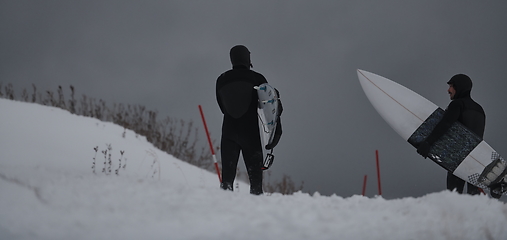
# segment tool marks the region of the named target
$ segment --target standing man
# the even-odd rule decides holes
[[[259,130],[257,110],[258,106],[258,98],[257,91],[253,87],[268,82],[263,75],[251,70],[250,52],[244,45],[236,45],[230,51],[230,58],[232,65],[232,69],[227,71],[219,76],[216,83],[216,96],[219,107],[224,115],[223,119],[221,143],[222,177],[221,189],[233,191],[233,184],[236,174],[240,151],[243,156],[250,182],[250,194],[259,195],[263,193],[262,184],[262,167],[263,155]]]
[[[485,113],[482,107],[471,98],[472,81],[467,75],[461,74],[457,74],[450,79],[447,83],[449,86],[448,92],[450,95],[451,102],[448,106],[441,121],[436,125],[434,129],[426,139],[417,147],[417,152],[426,158],[432,145],[436,141],[451,127],[452,123],[458,121],[480,137],[483,138],[485,127]],[[465,181],[455,176],[450,172],[447,173],[447,189],[452,190],[457,189],[458,193],[463,193]],[[467,185],[467,193],[472,195],[479,194],[480,192],[479,188],[469,183]]]

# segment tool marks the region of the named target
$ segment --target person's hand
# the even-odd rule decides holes
[[[425,158],[427,158],[430,150],[430,146],[431,147],[429,143],[425,141],[423,141],[417,148],[417,153],[418,153]]]

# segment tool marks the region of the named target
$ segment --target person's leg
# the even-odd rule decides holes
[[[261,143],[259,135],[257,131],[256,133],[245,137],[241,143],[242,145],[242,152],[250,182],[250,193],[253,194],[259,195],[263,193],[262,186],[262,182],[263,175],[262,168],[263,156]]]
[[[222,172],[222,179],[221,188],[227,190],[233,190],[233,185],[236,174],[236,171],[239,158],[240,150],[240,146],[236,143],[230,139],[222,137],[221,142],[221,150]]]
[[[453,191],[455,188],[459,194],[463,193],[463,192],[465,181],[454,175],[450,172],[448,172],[447,175],[447,189]]]
[[[467,183],[467,194],[473,195],[477,195],[481,193],[479,187],[474,186],[473,184]]]
[[[263,159],[262,151],[255,151],[257,152],[246,154],[244,155],[250,157],[244,157],[245,163],[247,170],[249,178],[250,184],[250,193],[252,194],[259,195],[263,193],[262,184],[263,186],[263,173],[261,168]]]

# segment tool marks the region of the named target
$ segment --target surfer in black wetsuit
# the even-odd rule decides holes
[[[485,130],[485,113],[482,107],[471,98],[472,82],[468,76],[463,74],[457,74],[450,79],[447,83],[449,86],[448,92],[452,101],[448,106],[441,121],[437,124],[431,134],[417,147],[417,152],[426,158],[428,156],[431,145],[441,137],[451,126],[456,121],[460,122],[470,130],[482,138]],[[447,189],[452,190],[457,189],[458,193],[463,193],[465,181],[448,172],[447,177]],[[481,190],[468,182],[467,187],[467,193],[472,195],[479,194]]]
[[[251,70],[250,52],[245,46],[239,45],[233,47],[230,51],[230,58],[233,67],[219,76],[216,83],[216,96],[219,107],[224,115],[222,127],[221,146],[222,174],[222,179],[221,188],[232,191],[240,152],[243,156],[250,182],[250,194],[259,195],[263,193],[262,184],[262,172],[261,167],[263,159],[262,149],[257,116],[258,99],[257,92],[253,87],[267,82],[263,75]]]

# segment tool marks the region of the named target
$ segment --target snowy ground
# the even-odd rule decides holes
[[[216,175],[187,164],[156,149],[143,138],[128,130],[122,138],[124,129],[113,124],[74,115],[59,109],[0,99],[0,239],[228,239],[452,239],[507,239],[507,204],[484,196],[467,196],[445,191],[420,197],[389,200],[356,196],[347,197],[300,193],[288,196],[278,194],[259,196],[250,196],[247,184],[236,185],[236,192],[220,191]],[[107,148],[107,143],[112,147],[113,172],[109,175],[102,173],[104,158],[101,152]],[[121,156],[120,151],[125,151],[121,164],[127,163],[126,169],[121,168],[118,176],[114,172]],[[96,159],[96,175],[91,171],[96,146],[100,147]]]

